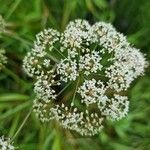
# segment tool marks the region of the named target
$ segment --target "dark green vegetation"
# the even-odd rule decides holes
[[[127,35],[129,41],[146,54],[147,60],[150,61],[150,50],[149,46],[150,42],[150,14],[149,10],[150,4],[149,0],[88,0],[0,0],[0,12],[8,24],[7,30],[10,32],[0,36],[0,48],[6,49],[6,53],[8,58],[8,62],[5,69],[0,72],[0,136],[5,135],[11,137],[15,134],[19,127],[30,110],[34,96],[32,79],[28,78],[22,70],[22,61],[27,51],[31,50],[35,35],[37,33],[46,27],[51,27],[56,29],[62,31],[70,20],[77,18],[87,19],[91,23],[98,21],[103,21],[110,22],[121,32]],[[20,150],[102,150],[150,150],[150,118],[148,114],[150,114],[150,68],[148,67],[144,76],[139,78],[133,83],[131,88],[128,91],[130,102],[130,110],[128,116],[120,121],[112,123],[108,123],[105,128],[100,134],[90,138],[88,137],[83,137],[72,132],[64,130],[56,124],[44,124],[40,123],[33,113],[29,118],[20,132],[16,136],[14,140],[14,145]]]

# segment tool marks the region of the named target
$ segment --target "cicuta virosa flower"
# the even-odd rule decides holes
[[[139,50],[131,46],[127,41],[125,36],[115,30],[115,28],[110,24],[104,22],[100,22],[90,25],[87,21],[78,19],[69,23],[63,33],[60,33],[53,29],[46,29],[38,34],[37,34],[33,49],[30,51],[24,59],[23,67],[26,73],[31,77],[35,78],[36,82],[34,88],[36,94],[36,98],[34,101],[34,111],[41,121],[46,122],[52,120],[56,120],[64,127],[78,132],[83,135],[88,135],[90,136],[98,133],[103,127],[103,123],[108,119],[113,121],[121,119],[127,115],[129,106],[129,102],[127,96],[123,94],[130,86],[133,80],[144,73],[144,69],[147,64],[143,55]]]

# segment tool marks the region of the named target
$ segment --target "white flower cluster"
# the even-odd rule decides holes
[[[102,115],[106,116],[109,119],[113,121],[115,120],[119,120],[127,115],[129,106],[129,102],[127,97],[126,96],[122,96],[114,94],[114,97],[112,98],[105,97],[103,100],[104,101],[99,102],[98,106],[102,113]],[[104,102],[105,100],[105,104]]]
[[[23,67],[27,74],[32,77],[33,75],[37,76],[41,74],[44,74],[44,72],[51,71],[53,67],[53,64],[52,66],[50,65],[54,63],[52,62],[56,62],[57,60],[51,56],[51,52],[54,46],[54,45],[59,39],[60,34],[56,30],[50,29],[46,30],[43,31],[38,34],[37,33],[35,44],[34,42],[34,47],[31,52],[30,51],[24,59],[24,63]]]
[[[5,29],[5,22],[2,16],[0,14],[0,33],[3,33]]]
[[[87,75],[88,75],[93,72],[94,73],[95,73],[99,70],[101,70],[102,66],[100,62],[101,58],[100,53],[95,51],[91,51],[93,52],[90,54],[88,53],[83,56],[80,56],[79,63],[79,68],[80,70],[84,70],[84,74]]]
[[[81,96],[82,100],[81,98],[81,103],[85,103],[88,107],[89,104],[97,103],[101,100],[99,99],[102,99],[106,90],[106,89],[101,81],[97,81],[94,79],[90,80],[85,80],[82,86],[79,87],[78,92]]]
[[[5,55],[5,50],[1,49],[0,50],[0,71],[3,67],[5,63],[6,65],[7,59]]]
[[[126,50],[126,52],[122,51],[122,55],[120,54],[116,54],[114,59],[114,63],[108,67],[105,71],[107,77],[109,77],[109,81],[108,83],[111,88],[116,90],[118,92],[125,90],[129,87],[133,80],[144,73],[144,69],[147,64],[146,63],[142,53],[137,49],[131,47],[127,47]],[[124,52],[124,56],[123,54]]]
[[[64,59],[59,62],[61,63],[58,63],[57,68],[57,73],[63,76],[60,77],[61,80],[67,82],[69,80],[74,80],[72,81],[76,80],[77,76],[79,75],[78,72],[77,68],[77,64],[76,60],[72,61],[71,59]]]
[[[56,97],[55,90],[52,89],[52,86],[60,85],[60,83],[55,81],[54,79],[51,79],[55,77],[55,75],[51,75],[51,77],[48,77],[48,75],[43,75],[39,77],[38,78],[34,85],[34,92],[38,94],[37,95],[38,97],[44,99],[42,100],[49,101],[51,99],[55,99]]]
[[[89,37],[87,33],[90,29],[90,25],[87,21],[83,20],[78,20],[80,19],[73,21],[75,22],[70,22],[66,28],[66,29],[63,34],[62,32],[61,38],[61,42],[64,46],[64,48],[72,48],[73,51],[77,50],[77,48],[82,48],[82,44],[87,44],[88,46],[88,42],[87,42]]]
[[[125,36],[116,31],[114,27],[110,24],[102,22],[95,23],[94,25],[90,25],[87,21],[78,19],[69,23],[64,32],[60,33],[52,29],[46,29],[38,34],[34,43],[34,48],[27,55],[24,59],[23,68],[28,75],[35,78],[36,82],[35,83],[34,89],[36,96],[33,107],[36,114],[42,122],[47,122],[51,120],[56,120],[64,127],[78,132],[83,135],[87,135],[91,136],[98,133],[103,127],[104,122],[108,119],[113,121],[121,119],[127,115],[129,107],[129,102],[127,97],[123,94],[130,86],[133,80],[144,73],[144,68],[148,65],[142,53],[137,49],[131,46],[127,41]]]
[[[7,138],[7,139],[3,137],[5,136],[3,136],[1,137],[0,138],[0,150],[14,150],[16,148],[11,144],[10,139],[11,138]]]
[[[36,113],[37,117],[39,117],[42,122],[47,122],[54,119],[58,121],[63,127],[77,132],[81,134],[82,135],[87,135],[91,136],[96,134],[99,132],[100,132],[103,127],[102,123],[103,119],[100,114],[100,112],[95,112],[91,113],[87,110],[84,112],[80,110],[76,107],[72,106],[73,107],[67,106],[63,103],[54,105],[52,101],[48,103],[47,103],[40,99],[36,98],[34,102],[34,112]]]

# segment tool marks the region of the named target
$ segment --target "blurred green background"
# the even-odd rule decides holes
[[[61,31],[63,31],[68,22],[77,18],[87,19],[91,23],[102,21],[111,22],[117,29],[119,31],[125,34],[130,42],[138,48],[145,54],[148,61],[150,60],[150,46],[149,48],[150,40],[150,0],[0,0],[0,14],[3,16],[7,23],[6,34],[1,35],[0,40],[0,48],[6,49],[6,54],[8,58],[8,62],[5,68],[0,73],[0,136],[3,135],[11,137],[14,135],[31,108],[34,97],[33,88],[33,80],[27,77],[22,70],[22,61],[26,53],[31,50],[33,42],[35,38],[35,34],[47,27],[51,27]],[[40,123],[33,112],[22,129],[14,140],[14,145],[20,150],[135,150],[150,150],[150,72],[150,68],[148,67],[143,77],[139,77],[132,85],[132,87],[128,90],[128,94],[130,101],[130,108],[129,115],[120,121],[113,123],[109,121],[104,130],[100,134],[93,137],[83,137],[73,132],[67,131],[63,129],[56,124],[52,123],[48,124],[44,124]]]

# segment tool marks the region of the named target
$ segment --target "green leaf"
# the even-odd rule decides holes
[[[1,94],[0,97],[0,102],[8,102],[11,101],[9,102],[16,101],[26,101],[30,99],[30,97],[26,95],[15,93],[3,93],[5,94]]]

